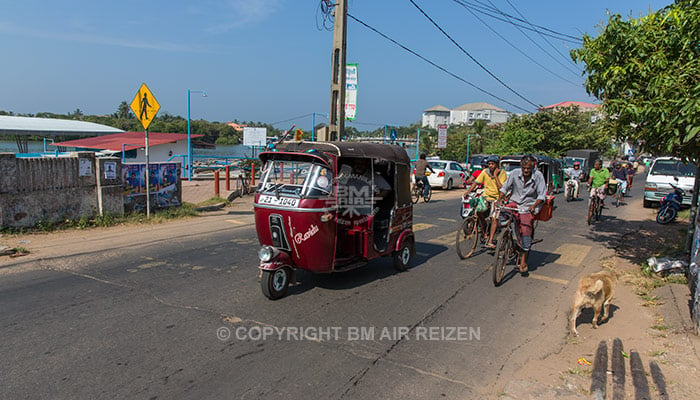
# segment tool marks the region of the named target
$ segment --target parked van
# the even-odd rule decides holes
[[[644,194],[643,206],[647,208],[651,207],[653,203],[660,203],[661,199],[668,194],[674,191],[670,184],[674,184],[684,190],[687,195],[683,199],[682,205],[690,206],[692,196],[690,195],[694,185],[695,177],[696,167],[693,163],[684,164],[679,158],[665,157],[659,157],[653,161],[646,179]],[[674,178],[679,178],[677,183]]]

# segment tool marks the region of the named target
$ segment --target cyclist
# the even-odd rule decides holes
[[[518,227],[522,240],[522,250],[518,265],[520,271],[523,276],[528,276],[528,270],[527,260],[532,240],[534,229],[533,225],[534,217],[541,209],[541,204],[545,201],[546,191],[546,185],[543,173],[534,168],[536,161],[534,157],[530,155],[525,155],[520,162],[520,168],[511,172],[506,181],[500,189],[499,198],[499,203],[502,203],[507,193],[511,191],[510,203],[506,204],[507,207],[518,207],[518,212],[514,214],[518,222]]]
[[[419,181],[423,183],[424,190],[423,194],[424,198],[428,198],[429,189],[430,185],[428,179],[426,175],[426,169],[428,169],[433,173],[435,172],[426,160],[426,154],[422,153],[420,156],[419,160],[416,161],[415,166],[415,182],[418,183]]]
[[[466,185],[472,185],[482,172],[484,170],[488,167],[488,160],[486,157],[481,160],[481,169],[475,169],[470,176],[466,183]]]
[[[594,163],[594,168],[589,172],[589,176],[588,183],[590,190],[590,194],[589,199],[591,199],[597,194],[601,200],[601,207],[604,207],[605,193],[608,186],[609,179],[610,173],[607,169],[602,167],[602,161],[597,159]]]
[[[488,212],[488,218],[491,218],[492,223],[487,242],[485,247],[493,249],[496,247],[493,243],[493,239],[497,226],[496,220],[498,216],[497,210],[495,204],[499,197],[499,192],[507,177],[506,173],[499,168],[499,157],[494,155],[485,158],[486,165],[464,195],[465,197],[476,188],[479,186],[484,186],[483,198],[489,203],[489,208],[484,213]],[[487,216],[482,214],[485,219]]]
[[[620,202],[622,202],[622,198],[626,193],[628,182],[628,176],[627,169],[622,167],[622,162],[618,162],[614,164],[613,169],[610,174],[610,180],[616,181],[620,188]]]
[[[572,168],[568,168],[565,173],[569,178],[572,182],[573,180],[575,189],[574,190],[574,196],[577,200],[579,196],[580,181],[583,176],[583,172],[580,167],[580,162],[575,161]]]

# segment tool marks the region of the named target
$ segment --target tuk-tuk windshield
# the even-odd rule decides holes
[[[332,190],[332,175],[330,170],[325,166],[308,161],[270,160],[263,166],[260,184],[258,188],[258,193],[302,197],[321,197],[328,196]]]
[[[505,170],[507,174],[508,173],[509,173],[516,169],[520,168],[520,161],[506,161],[501,163],[501,169]]]
[[[564,166],[565,168],[569,168],[573,167],[574,162],[578,161],[582,166],[585,160],[586,159],[580,158],[570,157],[566,157],[562,160],[564,160]]]

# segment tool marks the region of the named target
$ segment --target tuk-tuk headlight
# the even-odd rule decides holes
[[[274,253],[273,249],[269,246],[263,246],[259,251],[258,255],[261,262],[268,262],[273,258],[274,254]]]

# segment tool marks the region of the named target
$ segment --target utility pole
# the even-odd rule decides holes
[[[336,0],[334,15],[334,33],[332,57],[331,86],[331,101],[329,119],[329,137],[330,141],[341,140],[344,130],[345,112],[344,114],[346,83],[346,46],[347,0]]]

